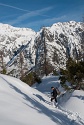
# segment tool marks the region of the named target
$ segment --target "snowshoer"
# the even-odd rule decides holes
[[[52,89],[51,96],[51,101],[53,106],[56,106],[57,102],[57,98],[55,97],[57,97],[57,93],[56,88],[52,87],[50,88]]]

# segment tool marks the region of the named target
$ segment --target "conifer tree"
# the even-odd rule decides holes
[[[69,58],[66,63],[66,70],[62,70],[64,69],[60,70],[62,71],[62,75],[64,75],[60,77],[60,80],[66,82],[66,80],[70,82],[72,85],[76,85],[76,88],[79,89],[81,88],[81,85],[84,86],[83,79],[84,81],[84,61],[79,61],[77,62],[75,61],[71,58]]]

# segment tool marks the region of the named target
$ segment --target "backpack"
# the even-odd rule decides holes
[[[58,88],[56,86],[57,95],[60,95],[60,92]]]

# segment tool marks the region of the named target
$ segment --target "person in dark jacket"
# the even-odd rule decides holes
[[[55,88],[53,87],[51,87],[52,90],[51,95],[51,103],[54,99],[57,104],[57,97],[56,99],[57,95],[57,92]]]

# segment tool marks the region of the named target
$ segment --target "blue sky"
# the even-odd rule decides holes
[[[64,22],[72,20],[77,21],[77,22],[82,21],[82,17],[84,16],[84,0],[0,0],[0,23],[10,24],[11,25],[17,27],[23,27],[30,28],[36,31],[39,31],[41,27],[46,26],[50,26],[54,23],[59,22]]]

